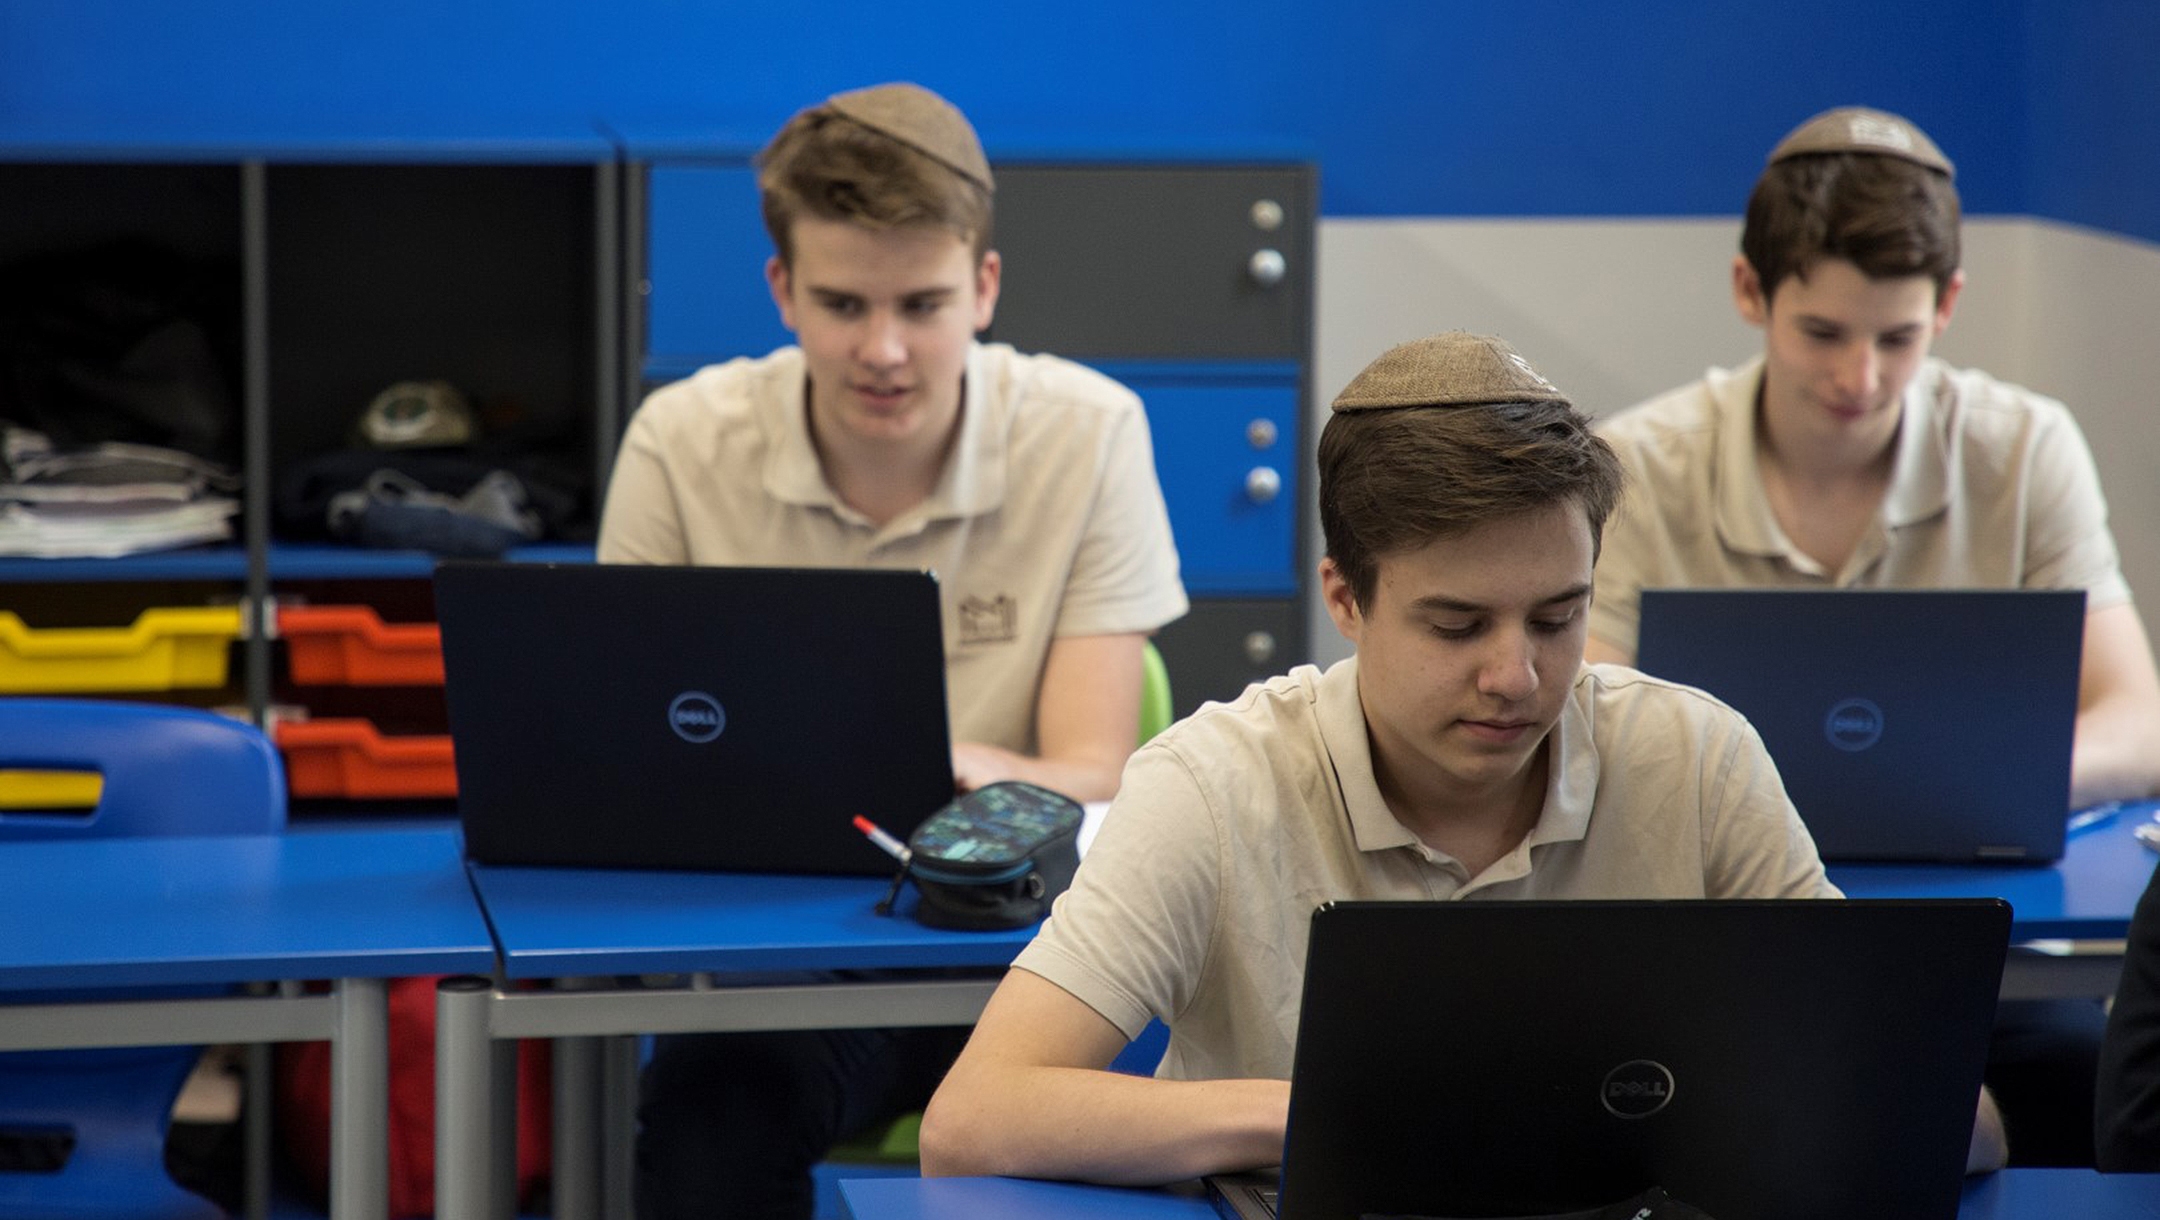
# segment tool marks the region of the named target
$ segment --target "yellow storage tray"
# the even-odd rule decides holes
[[[94,771],[16,769],[0,769],[0,810],[73,810],[95,808],[102,794],[102,775]]]
[[[226,683],[232,643],[242,634],[242,612],[238,606],[216,607],[158,607],[145,610],[132,625],[114,628],[29,628],[15,613],[0,611],[0,693],[15,694],[133,691],[223,687]]]

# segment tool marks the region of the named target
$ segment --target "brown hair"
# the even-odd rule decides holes
[[[1939,296],[1960,266],[1960,203],[1950,176],[1898,157],[1865,153],[1837,152],[1789,157],[1772,163],[1758,180],[1747,206],[1740,248],[1757,276],[1766,304],[1786,277],[1805,278],[1812,267],[1823,259],[1846,259],[1872,280],[1926,275],[1934,281]]]
[[[1330,417],[1319,443],[1320,514],[1327,556],[1338,566],[1361,608],[1369,606],[1381,557],[1423,546],[1437,538],[1457,536],[1484,524],[1569,502],[1581,505],[1588,519],[1595,552],[1622,487],[1622,470],[1610,444],[1590,431],[1589,421],[1564,400],[1340,411]]]
[[[944,227],[970,242],[978,264],[991,245],[992,197],[982,186],[913,147],[820,106],[795,115],[756,158],[763,219],[782,263],[792,265],[791,227],[795,220],[805,215],[881,230],[921,225]]]

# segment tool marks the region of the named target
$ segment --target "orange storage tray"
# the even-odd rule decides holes
[[[289,794],[301,798],[452,798],[456,793],[453,746],[448,735],[384,736],[367,720],[355,718],[329,718],[277,723],[272,733],[286,759]]]
[[[386,623],[368,606],[280,606],[277,616],[278,635],[287,641],[290,676],[295,683],[318,685],[441,685],[444,679],[439,626],[432,623]]]

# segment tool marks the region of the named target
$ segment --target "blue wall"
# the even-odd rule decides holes
[[[963,0],[933,6],[830,0],[819,5],[701,0],[394,0],[300,3],[284,0],[7,0],[0,4],[0,140],[277,140],[378,135],[468,136],[608,128],[628,134],[697,135],[754,147],[793,109],[840,87],[909,76],[941,89],[971,113],[996,153],[1068,148],[1257,147],[1319,156],[1328,215],[1723,215],[1735,213],[1768,145],[1805,115],[1855,100],[1902,111],[1926,126],[1956,159],[1969,211],[2047,215],[2160,240],[2160,9],[2145,0],[1833,0],[1772,6],[1684,0],[1617,6],[1566,0],[1341,0],[1250,0],[1236,7],[1136,0],[1045,7]]]

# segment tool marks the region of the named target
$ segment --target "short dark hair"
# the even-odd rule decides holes
[[[881,230],[924,225],[946,228],[970,243],[977,263],[991,247],[992,203],[989,190],[922,151],[827,108],[819,106],[795,115],[760,153],[756,161],[764,222],[783,265],[792,265],[791,225],[805,215]]]
[[[1346,580],[1361,608],[1368,607],[1376,585],[1379,559],[1493,522],[1565,503],[1578,503],[1586,513],[1595,552],[1622,488],[1622,469],[1610,445],[1591,431],[1589,420],[1564,400],[1338,411],[1328,419],[1318,446],[1320,512],[1326,552]]]
[[[1791,157],[1772,163],[1761,175],[1748,202],[1740,248],[1757,276],[1766,304],[1787,277],[1805,278],[1816,263],[1825,259],[1846,259],[1872,280],[1926,275],[1934,282],[1939,297],[1960,266],[1960,203],[1950,176],[1899,157],[1867,153],[1835,152]]]

